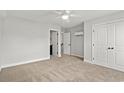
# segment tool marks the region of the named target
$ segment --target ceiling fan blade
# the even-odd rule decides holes
[[[68,20],[62,20],[65,22],[69,23],[70,21],[70,19],[66,19]]]
[[[81,16],[73,14],[71,14],[70,17],[81,17]]]
[[[63,10],[55,10],[55,14],[56,13],[60,15],[64,14],[63,13]]]
[[[72,12],[69,10],[65,10],[65,12],[66,14],[70,14]]]

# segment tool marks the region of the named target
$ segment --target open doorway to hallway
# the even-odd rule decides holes
[[[54,30],[50,30],[50,58],[54,57],[58,57],[58,32]]]

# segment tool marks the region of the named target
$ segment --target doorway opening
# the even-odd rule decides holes
[[[57,57],[58,57],[58,31],[52,30],[50,30],[50,58]]]
[[[84,38],[83,29],[80,31],[68,31],[63,33],[63,44],[62,51],[63,49],[63,54],[77,57],[83,59],[84,59]]]

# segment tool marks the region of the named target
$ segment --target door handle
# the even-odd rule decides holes
[[[114,47],[108,47],[108,49],[112,49],[113,51]]]
[[[109,46],[108,49],[111,49]]]
[[[110,48],[113,49],[114,49],[114,47]]]

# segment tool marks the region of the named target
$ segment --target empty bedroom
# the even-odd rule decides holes
[[[124,56],[123,58],[124,52],[124,10],[0,10],[0,82],[113,82],[124,81]]]

